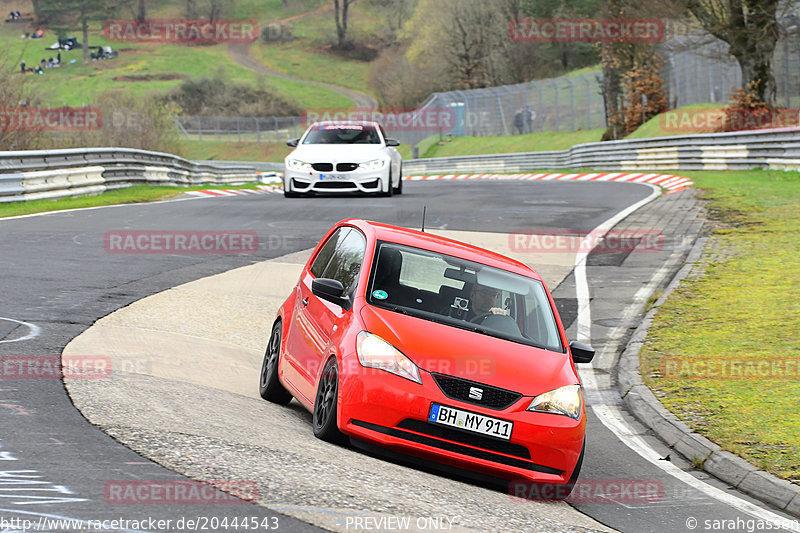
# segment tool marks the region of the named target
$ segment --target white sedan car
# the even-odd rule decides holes
[[[284,193],[286,197],[295,197],[303,194],[317,192],[352,192],[375,193],[384,197],[402,193],[402,159],[395,147],[399,145],[398,141],[387,138],[381,126],[374,122],[316,122],[309,127],[301,138],[288,141],[288,145],[297,148],[285,159],[284,180]]]

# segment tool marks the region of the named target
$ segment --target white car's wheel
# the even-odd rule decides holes
[[[393,194],[398,195],[402,194],[403,186],[402,164],[401,163],[400,170],[400,174],[398,180],[398,185],[395,187],[393,187]]]
[[[287,198],[296,198],[300,196],[299,194],[291,190],[291,181],[288,181],[290,182],[284,184],[284,196]]]
[[[391,170],[390,170],[387,182],[387,186],[386,191],[379,192],[378,195],[384,197],[389,197],[393,196],[394,188],[392,184],[392,177]]]

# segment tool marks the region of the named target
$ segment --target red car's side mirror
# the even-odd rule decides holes
[[[317,278],[312,281],[311,291],[314,295],[320,298],[340,306],[346,309],[350,308],[350,300],[343,296],[344,290],[342,283],[337,280],[326,278]]]
[[[575,363],[590,363],[595,355],[595,350],[591,346],[577,341],[572,341],[569,346]]]

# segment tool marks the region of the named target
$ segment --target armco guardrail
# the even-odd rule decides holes
[[[789,129],[689,135],[646,139],[589,143],[577,145],[568,150],[418,159],[404,161],[404,175],[439,173],[489,173],[520,172],[533,170],[589,168],[599,170],[722,170],[764,168],[786,170],[800,170],[800,129]]]
[[[106,190],[125,187],[137,184],[148,184],[186,186],[206,184],[214,185],[256,181],[258,177],[255,166],[244,163],[213,164],[193,162],[170,154],[123,148],[85,148],[76,149],[0,152],[0,202],[18,201],[100,193]]]
[[[439,173],[509,173],[535,170],[581,168],[601,170],[718,170],[763,168],[800,171],[800,128],[692,135],[580,144],[563,151],[533,152],[405,160],[404,175]],[[193,185],[256,181],[258,177],[255,163],[220,162],[216,164],[192,162],[170,154],[122,148],[88,148],[44,151],[0,152],[0,202],[92,194],[135,184]],[[259,169],[282,170],[282,163],[260,164]]]

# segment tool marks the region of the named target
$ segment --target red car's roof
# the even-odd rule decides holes
[[[542,279],[535,270],[521,262],[491,251],[448,238],[411,229],[360,219],[346,219],[339,224],[347,224],[360,228],[368,237],[372,236],[376,240],[382,240],[429,250],[444,254],[453,256],[517,273],[540,280]]]

